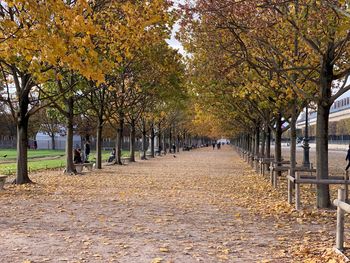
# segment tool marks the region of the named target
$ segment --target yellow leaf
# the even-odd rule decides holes
[[[159,250],[161,251],[159,252],[166,252],[164,253],[169,252],[169,249],[165,247],[161,247]]]
[[[161,263],[163,260],[163,258],[162,258],[156,257],[158,258],[154,258],[151,262],[152,263]]]

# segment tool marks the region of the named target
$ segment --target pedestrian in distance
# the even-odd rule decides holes
[[[214,142],[212,143],[213,151],[215,148],[216,143]]]
[[[88,141],[86,141],[85,146],[85,153],[84,151],[85,155],[85,161],[86,163],[90,162],[88,160],[90,152],[90,142]]]
[[[34,145],[34,149],[37,150],[38,146],[37,141],[35,139],[33,143]]]
[[[344,160],[348,161],[348,165],[347,165],[345,170],[348,171],[348,170],[350,166],[350,145],[349,143],[349,148],[347,152],[346,159]]]
[[[163,146],[159,145],[158,150],[158,155],[161,156],[162,151],[162,147]]]

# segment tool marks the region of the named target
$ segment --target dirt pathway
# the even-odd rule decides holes
[[[231,147],[225,146],[221,151],[208,148],[179,154],[175,158],[171,155],[120,167],[107,167],[101,171],[85,174],[81,176],[64,176],[57,172],[41,173],[33,177],[37,185],[16,187],[7,185],[5,191],[0,193],[0,262],[3,262],[99,262],[298,262],[309,257],[331,258],[335,257],[328,249],[334,241],[334,211],[323,211],[323,217],[313,215],[314,211],[297,212],[287,205],[281,192],[271,190],[266,180],[259,177],[233,152]]]

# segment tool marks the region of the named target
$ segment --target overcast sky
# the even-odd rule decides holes
[[[175,39],[175,35],[179,28],[179,23],[175,24],[173,30],[171,39],[167,40],[168,44],[172,47],[179,50],[179,52],[183,54],[185,53],[183,47],[180,42]],[[177,6],[177,4],[186,2],[184,1],[186,0],[174,0],[175,5]]]

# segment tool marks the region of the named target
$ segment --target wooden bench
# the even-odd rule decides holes
[[[121,161],[123,164],[130,163],[130,159],[132,158],[129,157],[121,157]]]
[[[85,167],[90,171],[92,171],[94,164],[95,163],[80,163],[78,164],[74,164],[75,168],[77,172],[77,173],[81,173],[82,172],[84,167]]]
[[[9,175],[0,175],[0,190],[3,190],[4,188],[4,184],[5,186],[6,179],[8,176]]]
[[[146,154],[144,157],[144,152],[142,151],[140,151],[140,159],[147,159],[147,157],[152,157],[152,154],[150,152],[146,152]],[[155,154],[156,156],[156,153]]]

